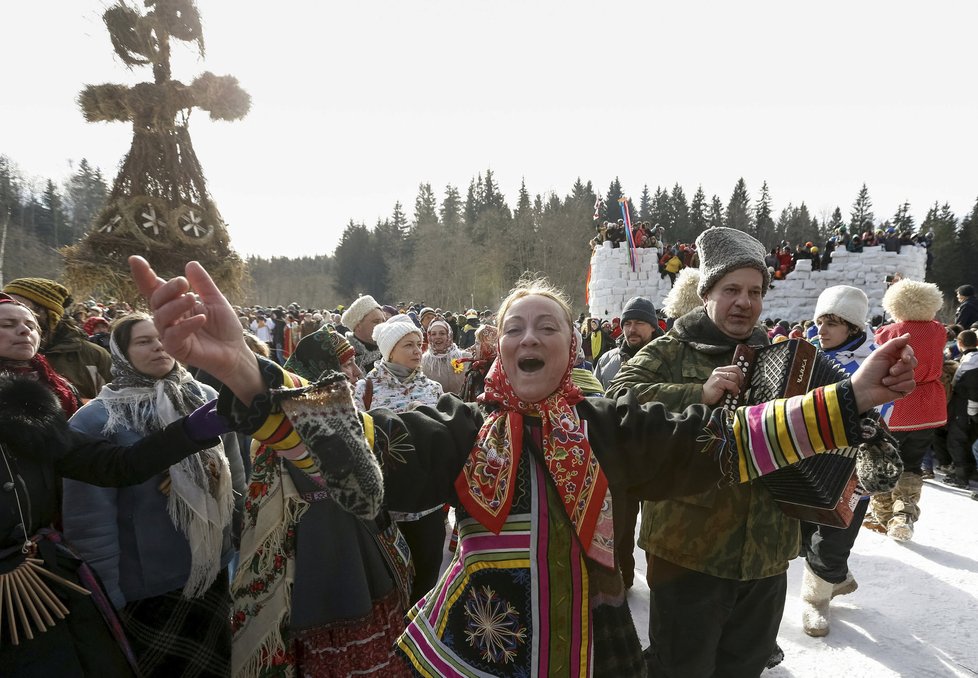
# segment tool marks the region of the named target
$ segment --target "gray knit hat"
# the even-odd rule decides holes
[[[740,230],[723,227],[712,227],[702,232],[696,240],[696,246],[700,261],[701,277],[696,291],[702,297],[710,290],[715,283],[728,273],[741,268],[754,268],[762,274],[762,293],[766,294],[770,280],[770,274],[764,260],[766,254],[764,248],[755,238]]]
[[[647,298],[638,296],[629,299],[624,306],[620,318],[622,323],[628,320],[640,320],[657,327],[656,310],[653,303]]]

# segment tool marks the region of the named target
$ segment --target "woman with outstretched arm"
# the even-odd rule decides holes
[[[560,293],[545,285],[526,285],[511,292],[498,311],[499,357],[489,373],[479,406],[445,395],[436,406],[399,414],[374,409],[375,448],[384,466],[386,503],[391,509],[409,511],[441,501],[455,504],[461,543],[438,584],[414,606],[398,645],[399,658],[414,674],[431,676],[557,674],[572,676],[645,676],[645,667],[614,560],[610,488],[624,486],[637,497],[655,499],[692,493],[719,483],[746,482],[786,464],[832,448],[852,446],[879,435],[859,414],[912,391],[914,357],[903,336],[881,346],[852,378],[799,397],[741,409],[729,416],[697,405],[675,416],[656,403],[640,406],[628,390],[611,399],[584,400],[570,378],[574,350],[570,310]],[[131,259],[135,281],[150,299],[167,351],[192,365],[199,356],[218,366],[220,378],[234,379],[238,401],[226,410],[233,421],[251,431],[271,429],[267,422],[281,416],[267,390],[287,382],[280,368],[258,361],[241,346],[233,312],[199,264],[188,264],[187,276],[161,281],[141,259]],[[298,435],[310,442],[334,439],[335,422],[293,420]],[[730,390],[739,389],[742,377],[732,369],[724,382]],[[765,426],[790,426],[790,435],[765,435]],[[331,461],[321,463],[328,476]]]

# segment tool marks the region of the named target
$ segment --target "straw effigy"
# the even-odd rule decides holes
[[[135,303],[141,299],[128,274],[127,256],[134,254],[144,255],[163,278],[182,274],[186,261],[199,260],[214,277],[219,286],[232,298],[241,292],[246,265],[231,247],[225,222],[207,190],[203,171],[193,148],[188,127],[190,113],[195,107],[207,110],[212,119],[237,120],[247,115],[251,99],[234,78],[205,72],[188,85],[170,77],[170,38],[196,43],[202,57],[204,53],[200,16],[193,0],[144,0],[148,10],[145,15],[121,1],[103,14],[116,53],[128,67],[152,66],[155,80],[130,87],[114,84],[90,85],[79,94],[78,103],[88,122],[131,121],[134,133],[131,148],[123,160],[106,203],[94,218],[84,239],[64,249],[66,282],[77,297],[109,297]]]

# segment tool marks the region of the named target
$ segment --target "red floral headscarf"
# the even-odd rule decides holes
[[[496,359],[485,378],[485,391],[478,399],[482,404],[496,403],[499,407],[487,417],[455,485],[459,500],[471,516],[498,535],[511,509],[515,490],[515,477],[523,447],[523,416],[539,416],[542,424],[542,444],[544,461],[571,522],[589,556],[609,567],[613,567],[613,553],[594,542],[595,532],[608,488],[607,480],[590,447],[586,430],[574,408],[583,398],[582,391],[572,382],[572,366],[577,347],[572,340],[565,373],[557,389],[548,397],[538,403],[525,403],[514,393],[501,360]]]

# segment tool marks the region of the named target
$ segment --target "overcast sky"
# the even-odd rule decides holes
[[[192,114],[190,130],[213,197],[230,227],[233,245],[244,254],[291,255],[331,253],[350,218],[372,225],[400,200],[411,215],[419,182],[431,182],[440,201],[448,182],[464,192],[475,173],[491,168],[512,207],[522,178],[532,193],[568,193],[576,177],[590,179],[602,194],[616,175],[635,200],[644,186],[681,184],[690,198],[698,185],[727,202],[737,177],[744,177],[753,200],[767,180],[777,209],[804,201],[820,220],[839,204],[846,216],[861,184],[867,182],[877,217],[888,217],[907,199],[919,223],[933,201],[948,202],[960,218],[978,199],[978,95],[974,31],[978,18],[976,2],[759,2],[626,2],[419,0],[340,3],[328,2],[197,0],[204,22],[206,59],[198,62],[188,47],[175,46],[174,77],[188,83],[205,70],[236,76],[254,100],[250,114],[238,123],[211,122],[202,110]],[[85,123],[74,99],[86,84],[151,81],[150,68],[128,71],[115,56],[101,18],[106,0],[4,2],[0,14],[0,61],[3,71],[0,105],[0,149],[28,175],[61,180],[70,173],[68,159],[88,158],[111,179],[129,147],[132,129],[124,123]]]

